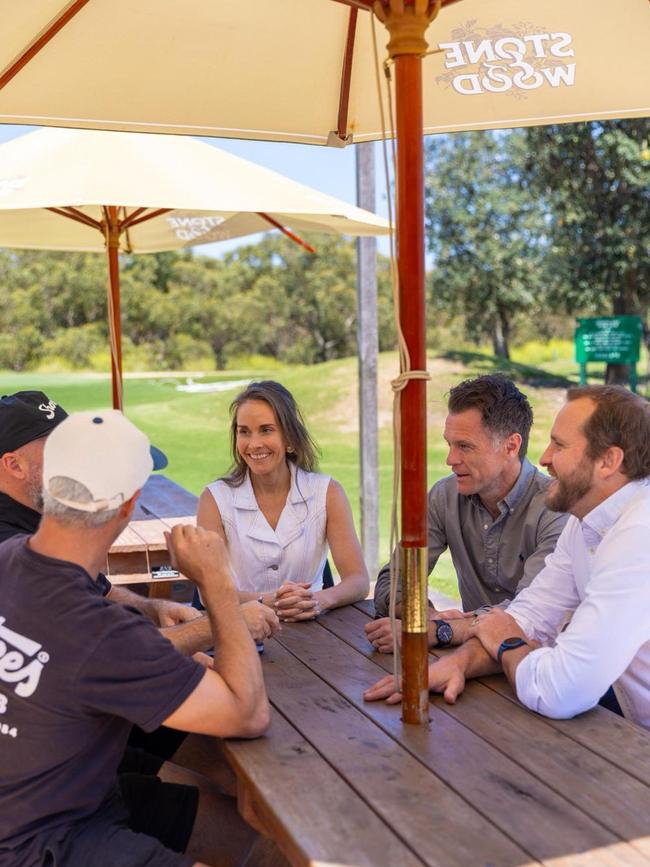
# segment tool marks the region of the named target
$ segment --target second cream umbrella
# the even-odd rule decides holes
[[[184,137],[51,128],[33,132],[0,146],[0,246],[33,249],[108,252],[110,287],[109,297],[114,406],[122,406],[118,253],[158,252],[240,237],[277,228],[311,250],[292,230],[354,235],[380,235],[388,232],[386,220],[200,141]]]

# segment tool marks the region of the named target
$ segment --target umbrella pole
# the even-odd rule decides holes
[[[395,63],[397,164],[397,229],[400,323],[410,358],[410,370],[426,371],[425,269],[424,262],[424,190],[422,96],[422,56],[428,48],[423,34],[440,7],[440,3],[415,0],[415,5],[404,4],[402,0],[384,0],[386,5],[375,4],[375,10],[390,32],[389,53]],[[428,720],[427,484],[426,435],[426,380],[411,377],[400,396],[401,430],[401,517],[400,572],[402,579],[402,718],[405,723],[426,724]]]
[[[113,409],[123,410],[122,357],[120,305],[119,243],[120,231],[116,206],[107,206],[105,210],[105,230],[109,277],[108,286],[108,297],[109,329],[111,353],[112,393]]]

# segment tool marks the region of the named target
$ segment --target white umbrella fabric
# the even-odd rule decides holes
[[[31,0],[27,3],[0,0],[0,122],[292,141],[319,144],[376,139],[383,129],[377,103],[369,0],[193,0],[192,5],[176,0]],[[430,52],[423,60],[423,133],[647,115],[650,104],[649,2],[642,0],[597,3],[592,0],[460,0],[446,5],[430,31]],[[385,30],[379,26],[378,35],[382,56]]]

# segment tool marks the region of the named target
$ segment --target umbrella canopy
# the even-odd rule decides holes
[[[75,0],[32,0],[28,3],[0,0],[0,121],[10,123],[104,128],[325,144],[351,136],[357,141],[377,138],[382,128],[377,105],[373,49],[367,0],[262,0],[193,0],[189,14],[187,4],[173,0]],[[647,49],[650,9],[647,0],[604,3],[583,0],[461,0],[448,5],[430,32],[430,52],[423,62],[423,129],[424,133],[572,121],[600,117],[644,116],[649,110],[650,53]],[[382,55],[385,30],[377,31]]]
[[[205,143],[186,137],[134,134],[55,128],[39,130],[0,145],[0,245],[9,247],[104,252],[106,239],[100,225],[107,205],[119,206],[119,218],[127,224],[119,239],[121,249],[130,253],[163,251],[264,232],[278,224],[302,231],[357,235],[380,235],[388,232],[386,220]],[[60,213],[64,208],[73,208],[79,219],[72,219],[74,212]]]
[[[106,251],[108,256],[109,291],[108,295],[114,407],[122,409],[122,372],[118,252],[157,252],[228,239],[277,228],[313,252],[312,248],[283,225],[287,222],[299,230],[360,235],[379,235],[388,232],[388,224],[381,218],[204,143],[183,137],[66,129],[42,129],[0,145],[0,246],[20,248],[81,251]]]

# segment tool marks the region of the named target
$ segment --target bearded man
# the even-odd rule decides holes
[[[429,667],[429,687],[453,703],[463,688],[466,678],[493,673],[502,668],[523,705],[551,718],[570,718],[593,707],[611,690],[608,705],[633,721],[650,729],[650,623],[646,614],[650,600],[650,550],[646,541],[650,525],[650,405],[642,398],[618,386],[593,386],[572,389],[552,428],[550,442],[540,461],[554,479],[548,490],[546,502],[551,509],[572,514],[553,552],[529,587],[521,591],[505,610],[497,609],[476,616],[471,623],[472,637],[456,652]],[[392,703],[400,700],[387,677],[366,692],[366,700],[386,698]]]

